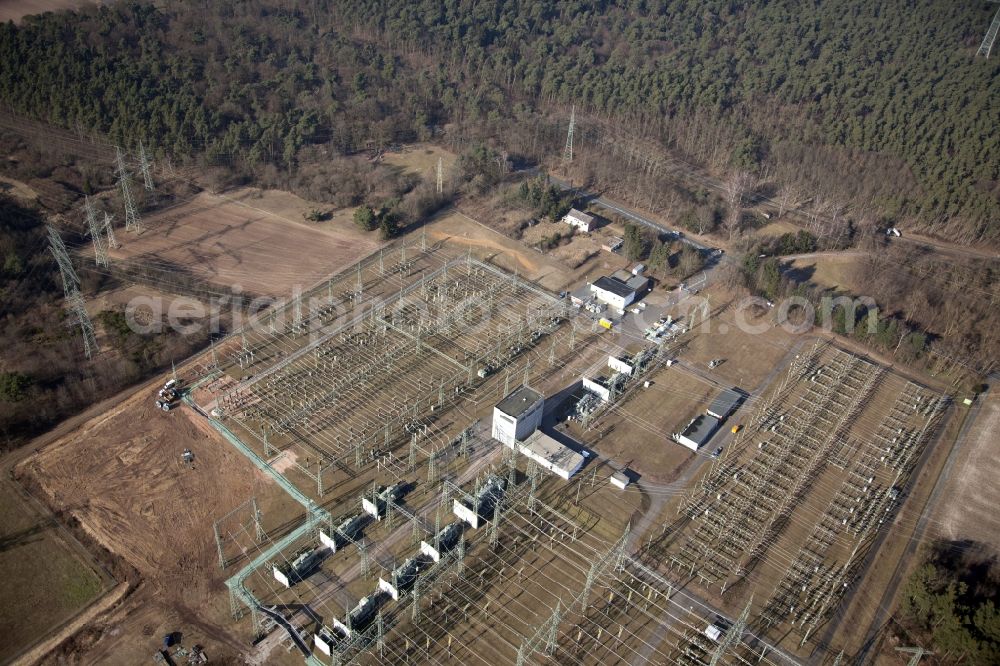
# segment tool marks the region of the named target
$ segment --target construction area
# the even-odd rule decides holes
[[[309,203],[289,194],[262,193],[252,190],[242,190],[223,195],[201,192],[189,200],[144,217],[141,222],[145,232],[136,236],[119,234],[126,243],[109,249],[109,258],[119,265],[119,270],[142,273],[158,281],[176,279],[175,274],[189,272],[193,278],[227,289],[235,288],[251,296],[280,297],[326,277],[331,271],[351,265],[358,256],[370,253],[379,245],[346,219],[332,231],[303,223],[300,209],[308,207]],[[312,248],[309,253],[302,253],[302,247]]]

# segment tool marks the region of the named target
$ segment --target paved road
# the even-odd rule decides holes
[[[993,249],[965,246],[905,231],[901,237],[889,237],[889,242],[920,246],[929,249],[938,254],[961,259],[979,259],[996,260],[1000,259],[1000,253]],[[799,208],[786,208],[773,199],[764,195],[750,194],[744,197],[744,205],[764,205],[777,210],[785,209],[785,219],[794,223],[815,219],[826,220],[825,216],[817,216],[813,213]],[[692,165],[674,160],[670,160],[682,179],[686,179],[728,196],[727,187],[723,181],[704,174]],[[594,197],[594,203],[651,228],[672,232],[673,231],[649,219],[632,209],[595,194],[579,190],[581,195]],[[568,183],[549,175],[550,180],[564,189],[575,189]],[[701,243],[685,238],[684,241],[699,249],[709,249]],[[537,168],[524,170],[529,173],[537,173]]]
[[[572,190],[579,196],[587,200],[593,205],[611,211],[660,233],[673,236],[694,248],[703,251],[709,252],[712,248],[686,236],[681,231],[666,226],[647,217],[635,210],[613,201],[593,192],[589,192],[580,188],[574,187],[571,183],[549,175],[548,180],[562,189],[567,191]],[[527,170],[528,173],[536,173],[538,169]]]

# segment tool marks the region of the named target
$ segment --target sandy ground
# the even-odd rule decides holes
[[[154,266],[168,262],[187,267],[200,277],[227,288],[239,287],[254,294],[277,296],[289,295],[297,284],[305,288],[349,265],[379,246],[376,234],[360,232],[346,215],[320,226],[304,222],[302,214],[316,206],[288,193],[243,189],[221,195],[202,193],[189,202],[148,216],[142,220],[148,230],[138,237],[119,229],[118,238],[124,247],[111,253],[115,259],[138,259]]]
[[[37,200],[39,195],[36,191],[26,184],[21,181],[6,177],[0,176],[0,193],[5,193],[22,200],[31,202]],[[0,11],[2,11],[3,4],[0,4]]]
[[[26,15],[38,14],[50,11],[55,11],[67,9],[72,9],[86,5],[102,4],[96,0],[0,0],[0,22],[13,21],[17,22]]]
[[[595,242],[585,238],[577,239],[567,248],[561,248],[562,254],[557,252],[544,254],[504,235],[483,223],[474,214],[457,211],[448,211],[427,225],[428,239],[446,240],[457,246],[471,248],[475,257],[488,260],[505,270],[516,272],[522,277],[553,291],[569,290],[581,285],[589,278],[594,279],[601,274],[613,272],[625,265],[623,258],[606,252],[597,253],[589,260],[575,267],[563,260],[575,245]]]
[[[736,386],[752,392],[772,370],[790,348],[805,336],[791,332],[791,328],[777,326],[772,311],[758,317],[750,308],[740,308],[739,302],[720,286],[713,286],[698,295],[702,300],[693,299],[670,311],[676,317],[690,321],[690,312],[695,312],[696,335],[692,335],[680,356],[682,360],[704,371],[722,385]],[[710,320],[704,321],[701,302],[714,314]],[[714,359],[721,359],[723,363],[710,371],[707,364]]]
[[[650,388],[635,392],[629,399],[616,406],[613,413],[601,420],[593,446],[599,453],[640,474],[644,480],[661,484],[674,481],[682,470],[694,457],[694,453],[669,439],[671,433],[679,431],[715,394],[716,388],[677,367],[664,367],[650,377],[652,383]]]
[[[1000,474],[1000,448],[995,446],[997,434],[1000,430],[1000,402],[994,397],[983,404],[977,419],[970,430],[945,488],[945,495],[949,499],[940,503],[930,530],[940,537],[951,540],[971,539],[985,543],[1000,553],[1000,518],[996,510],[998,499],[996,480]]]
[[[213,657],[240,651],[240,640],[223,625],[230,623],[222,581],[229,572],[219,570],[211,522],[252,495],[270,496],[274,488],[234,449],[198,428],[187,408],[165,413],[155,408],[150,390],[144,387],[111,411],[92,419],[25,462],[24,468],[40,483],[51,504],[68,510],[92,538],[125,560],[141,577],[137,591],[114,614],[85,635],[75,649],[79,663],[142,663],[156,649],[164,632],[183,631],[186,644],[202,643]],[[179,454],[189,447],[196,455],[194,466],[186,467]]]

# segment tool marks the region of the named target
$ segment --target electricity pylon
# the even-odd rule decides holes
[[[108,241],[108,246],[113,249],[119,248],[120,246],[115,237],[112,222],[114,216],[110,216],[105,211],[104,216],[103,229]]]
[[[574,104],[571,110],[571,114],[563,158],[565,162],[571,162],[573,158],[573,142],[575,126],[575,106]]]
[[[925,655],[933,655],[934,653],[921,647],[896,647],[897,652],[913,654],[907,665],[909,666],[916,666]]]
[[[143,230],[131,189],[131,175],[127,169],[125,162],[124,155],[120,147],[116,147],[116,162],[117,166],[115,174],[118,178],[118,183],[121,190],[125,211],[125,230],[139,233]]]
[[[89,359],[97,347],[95,332],[79,290],[80,279],[73,268],[66,247],[54,227],[48,226],[50,249],[59,267],[61,278],[63,283],[65,300],[70,311],[75,317],[80,326],[83,338],[85,355]]]
[[[1000,30],[1000,9],[998,9],[985,36],[983,41],[976,54],[977,56],[981,55],[987,58],[989,57],[994,43]]]
[[[145,190],[152,192],[154,190],[154,186],[151,169],[152,164],[145,150],[142,142],[140,142],[139,151],[139,167],[143,177]]]
[[[103,236],[101,224],[98,221],[91,201],[87,195],[85,198],[85,208],[88,231],[92,239],[95,255],[95,265],[107,267],[108,265],[107,247]]]
[[[726,632],[713,654],[710,662],[710,666],[717,666],[725,654],[735,646],[739,645],[741,639],[746,627],[752,602],[752,595],[743,611],[734,623]]]

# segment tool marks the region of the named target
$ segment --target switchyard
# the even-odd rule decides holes
[[[454,415],[444,416],[453,404],[474,408],[485,395],[477,390],[485,386],[522,384],[542,341],[558,331],[569,315],[564,304],[544,291],[469,257],[456,258],[439,249],[408,249],[404,244],[392,255],[381,251],[342,276],[274,311],[255,330],[244,333],[215,357],[219,362],[195,392],[194,400],[235,436],[274,463],[291,467],[311,481],[319,498],[328,491],[338,470],[346,475],[374,464],[412,469],[420,459],[423,463],[447,442],[456,423]]]
[[[477,528],[457,516],[452,503],[474,506],[476,493],[489,486],[489,469],[496,468],[500,447],[476,417],[489,414],[493,401],[580,354],[567,303],[517,276],[421,240],[420,247],[401,245],[372,254],[355,267],[292,299],[217,346],[186,399],[208,422],[302,506],[297,528],[267,534],[253,498],[214,524],[220,565],[235,572],[228,582],[234,617],[251,616],[251,633],[298,648],[307,658],[349,659],[366,651],[376,634],[386,637],[415,591],[463,564],[466,546],[475,547]],[[519,471],[510,463],[496,474],[512,479],[511,497],[538,492],[540,469]],[[496,526],[491,541],[500,539]]]
[[[872,360],[810,337],[783,348],[772,372],[751,371],[744,382],[716,376],[688,358],[688,343],[702,334],[695,328],[659,342],[615,336],[548,290],[453,247],[413,234],[254,317],[250,324],[214,344],[181,382],[184,408],[168,417],[197,425],[204,439],[186,445],[220,484],[205,530],[202,557],[214,580],[224,579],[230,604],[217,609],[238,635],[253,642],[249,664],[364,664],[385,663],[745,664],[832,663],[831,635],[883,534],[910,490],[910,477],[948,410],[947,399]],[[729,419],[707,448],[688,450],[669,438],[691,415]],[[768,339],[740,343],[764,348]]]
[[[296,511],[268,517],[253,496],[215,521],[214,537],[230,597],[230,612],[256,641],[252,663],[472,663],[790,663],[802,658],[859,577],[876,536],[906,494],[909,474],[947,409],[947,400],[877,363],[826,343],[803,343],[787,368],[745,395],[715,382],[686,395],[682,409],[666,417],[677,423],[691,409],[739,413],[742,424],[718,459],[693,450],[689,478],[665,489],[652,508],[647,482],[612,484],[622,464],[595,460],[569,433],[589,442],[602,439],[623,412],[673,390],[672,404],[682,405],[677,387],[700,379],[699,370],[669,367],[688,337],[618,349],[564,298],[442,243],[431,245],[422,237],[378,250],[354,266],[269,310],[215,346],[185,398],[199,416],[295,501]],[[573,427],[555,431],[546,395],[578,393],[580,385],[597,400],[580,415],[568,408]],[[534,438],[574,459],[566,470],[549,469],[527,453]],[[596,370],[615,377],[602,383],[590,378]],[[678,447],[663,429],[662,447]],[[710,399],[729,395],[718,409]]]
[[[753,597],[749,626],[764,635],[782,635],[789,650],[803,649],[859,581],[867,555],[880,530],[885,531],[906,494],[909,478],[919,457],[938,429],[949,404],[948,398],[890,372],[885,366],[819,341],[795,358],[782,380],[756,405],[754,416],[723,456],[714,462],[689,497],[678,504],[679,515],[652,544],[646,555],[664,559],[672,575],[691,582],[707,597],[733,608]]]
[[[526,387],[579,358],[588,332],[575,325],[567,302],[490,265],[424,243],[381,250],[344,273],[260,317],[258,323],[219,345],[187,399],[217,431],[300,503],[300,517],[271,535],[253,497],[215,523],[220,566],[233,574],[227,582],[234,618],[248,617],[262,660],[282,645],[311,663],[385,663],[412,660],[525,664],[545,660],[596,664],[624,651],[634,660],[678,660],[670,656],[717,619],[717,611],[694,603],[651,562],[633,557],[632,520],[642,512],[639,493],[621,493],[610,481],[616,470],[595,462],[567,480],[492,437],[486,418],[500,399],[540,395]],[[616,389],[609,408],[670,354],[668,350],[651,346],[640,351],[627,385]],[[742,663],[755,649],[738,634],[728,643],[713,643],[721,663]]]

